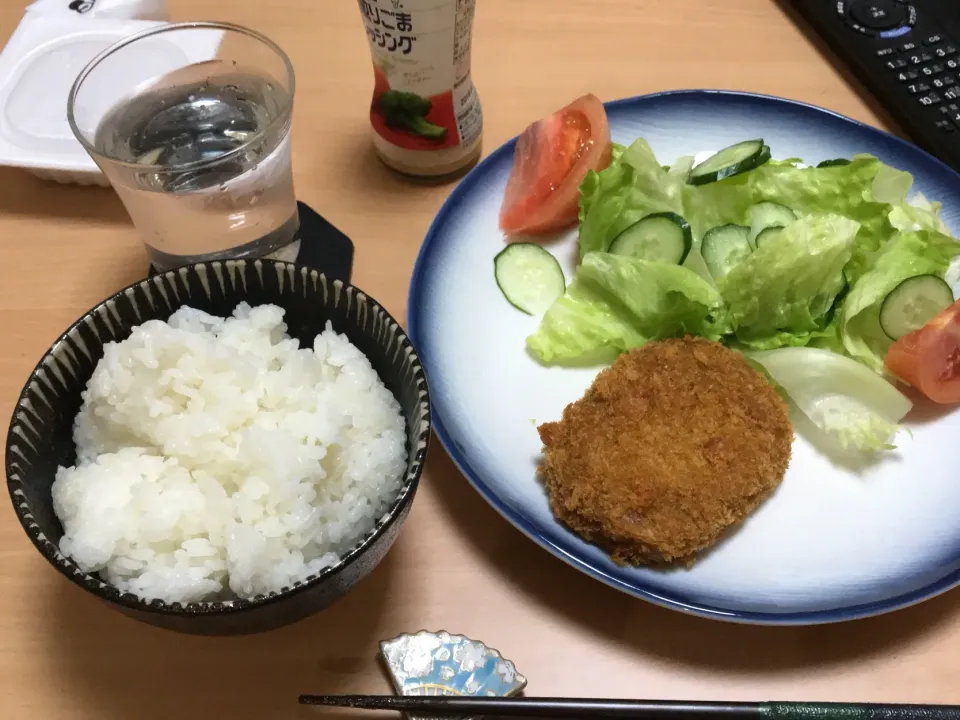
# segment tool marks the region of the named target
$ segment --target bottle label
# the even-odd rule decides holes
[[[358,0],[373,59],[375,84],[369,117],[376,133],[391,145],[408,150],[436,150],[475,145],[482,130],[482,114],[478,96],[472,82],[470,71],[470,49],[475,0]]]

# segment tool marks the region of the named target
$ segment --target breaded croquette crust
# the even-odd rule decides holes
[[[617,563],[639,565],[688,563],[756,509],[781,482],[790,459],[793,431],[786,404],[767,379],[749,365],[741,354],[704,338],[685,338],[651,342],[622,354],[611,367],[600,373],[582,399],[567,406],[559,422],[545,423],[538,428],[545,452],[539,471],[555,516],[588,541],[605,549]]]

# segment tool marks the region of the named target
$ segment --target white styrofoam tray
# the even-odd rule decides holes
[[[110,185],[98,167],[74,136],[67,121],[67,97],[76,77],[95,56],[117,41],[148,28],[164,24],[155,21],[103,18],[89,19],[40,14],[27,12],[0,56],[0,165],[25,168],[41,177],[67,183]],[[163,42],[145,43],[142,52],[150,54],[137,60],[153,64],[174,66],[186,62],[200,62],[215,57],[222,34],[206,33],[202,44],[197,44],[195,35],[190,47],[177,42],[174,32]]]

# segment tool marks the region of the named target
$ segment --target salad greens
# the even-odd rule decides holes
[[[580,221],[579,250],[581,260],[589,252],[608,250],[614,238],[624,230],[647,215],[659,212],[674,212],[683,216],[684,202],[685,174],[666,170],[661,167],[645,139],[638,139],[628,148],[614,145],[611,165],[600,173],[593,171],[588,172],[580,187],[579,217]],[[680,159],[675,165],[690,165],[691,159]]]
[[[870,155],[856,155],[849,164],[820,168],[800,167],[797,160],[771,161],[753,170],[705,185],[687,185],[681,172],[671,174],[662,168],[645,140],[639,139],[628,148],[616,147],[609,167],[601,172],[589,171],[581,186],[579,244],[581,258],[589,252],[608,249],[616,234],[651,212],[672,211],[684,217],[699,240],[708,229],[728,223],[749,225],[749,208],[758,202],[773,201],[791,208],[799,214],[821,213],[842,215],[860,224],[854,251],[855,259],[846,270],[849,279],[856,279],[871,254],[896,231],[888,217],[892,204],[876,201],[873,191],[874,179],[886,165]],[[689,158],[680,158],[673,166],[684,167]]]
[[[731,326],[738,338],[748,343],[752,340],[769,345],[772,339],[786,336],[805,338],[824,327],[823,321],[845,284],[843,268],[851,258],[859,225],[856,221],[837,215],[809,215],[789,224],[773,239],[763,244],[719,280],[719,290],[724,299]],[[781,344],[794,344],[785,339]]]
[[[762,140],[746,141],[721,151],[696,167],[692,157],[681,157],[669,166],[662,165],[645,139],[626,147],[615,144],[609,168],[588,172],[580,187],[578,248],[579,264],[572,282],[547,311],[526,345],[542,363],[570,365],[612,361],[619,353],[654,339],[690,334],[710,338],[753,354],[813,421],[845,445],[868,450],[887,448],[895,426],[910,404],[883,376],[885,352],[896,338],[881,322],[881,308],[895,320],[892,326],[909,329],[917,314],[912,292],[924,292],[922,283],[913,283],[909,292],[900,285],[911,277],[932,276],[940,286],[960,248],[939,216],[940,206],[919,195],[908,199],[913,176],[863,154],[809,168],[796,159],[772,160]],[[680,265],[618,255],[617,236],[654,213],[673,213],[690,226],[692,246]],[[657,251],[668,258],[672,239],[665,234]],[[704,238],[712,229],[711,242],[709,253],[701,252]]]
[[[892,449],[891,441],[898,428],[898,424],[912,407],[912,403],[889,383],[862,365],[844,356],[822,349],[796,347],[748,354],[748,358],[759,364],[773,380],[786,392],[796,405],[815,425],[835,439],[844,449],[875,450]]]
[[[537,331],[527,339],[528,348],[545,363],[572,365],[612,361],[619,353],[658,337],[688,334],[719,340],[728,330],[721,314],[722,298],[714,287],[697,274],[681,266],[597,252],[587,255],[579,267],[575,278],[566,291],[546,312]]]
[[[880,311],[884,300],[901,282],[909,278],[924,275],[944,276],[953,258],[960,254],[960,244],[949,236],[936,231],[923,230],[897,233],[875,258],[872,268],[863,275],[850,292],[843,306],[840,325],[840,336],[847,354],[879,373],[884,371],[884,357],[893,340],[886,335],[880,324]]]

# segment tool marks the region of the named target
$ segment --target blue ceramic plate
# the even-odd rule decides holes
[[[805,624],[846,620],[885,612],[922,601],[960,583],[960,479],[954,446],[960,434],[960,412],[931,416],[930,408],[917,407],[908,424],[913,435],[900,433],[897,452],[870,467],[840,465],[798,434],[783,485],[743,526],[689,570],[661,571],[620,567],[554,520],[535,474],[541,447],[535,424],[558,419],[566,405],[582,396],[597,371],[540,367],[526,352],[524,341],[539,321],[514,309],[504,300],[494,280],[492,259],[504,243],[496,221],[515,146],[511,141],[488,156],[454,190],[431,226],[419,255],[410,288],[408,326],[430,380],[437,435],[469,481],[494,508],[531,539],[578,569],[625,592],[676,610],[731,621],[771,624]],[[929,155],[902,140],[823,109],[777,98],[720,91],[677,91],[612,102],[607,107],[613,141],[626,144],[642,135],[665,164],[682,155],[713,151],[745,139],[763,137],[777,158],[798,156],[811,163],[867,152],[915,176],[914,189],[943,203],[943,219],[955,234],[960,227],[960,176]],[[575,231],[549,246],[571,279],[574,267]]]

